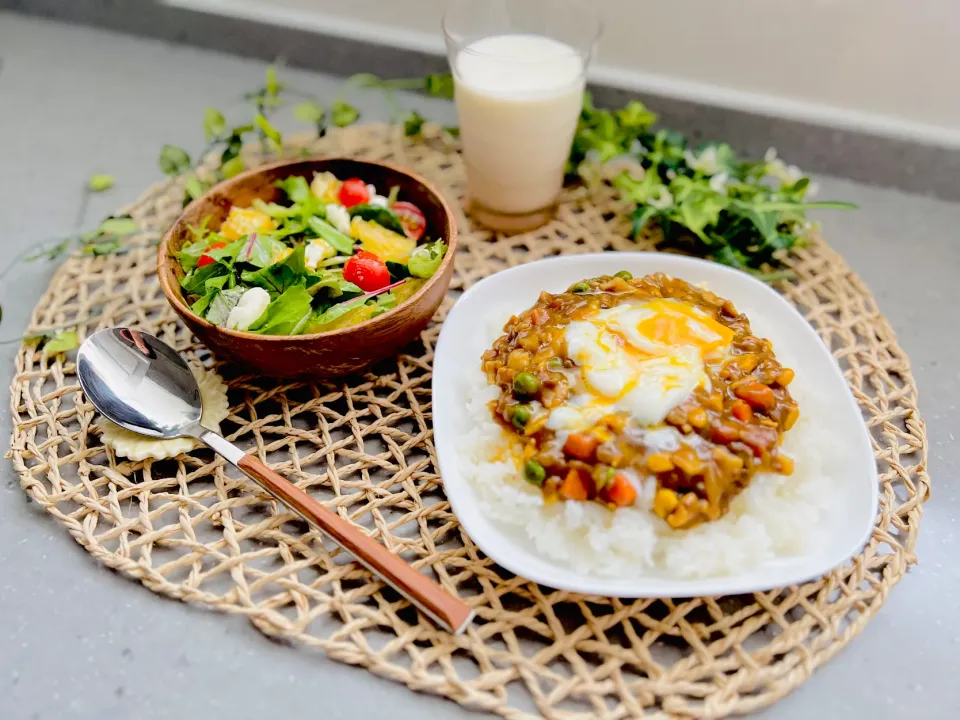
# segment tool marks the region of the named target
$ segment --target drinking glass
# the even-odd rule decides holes
[[[454,0],[442,21],[455,87],[455,96],[468,185],[470,211],[474,218],[494,229],[517,232],[535,228],[551,218],[562,183],[582,103],[586,70],[602,27],[589,0]]]

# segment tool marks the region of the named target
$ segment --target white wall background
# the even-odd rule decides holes
[[[960,146],[960,0],[595,0],[606,27],[591,77],[607,84],[839,126]],[[447,0],[165,0],[174,4],[428,51],[443,52],[439,25]]]

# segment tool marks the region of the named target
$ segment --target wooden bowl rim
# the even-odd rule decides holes
[[[167,299],[181,315],[187,315],[195,322],[207,329],[240,339],[274,342],[284,341],[334,338],[372,327],[393,315],[396,311],[415,302],[443,277],[448,266],[454,262],[458,231],[454,215],[445,199],[430,182],[417,173],[392,163],[337,156],[283,160],[253,168],[219,183],[188,205],[166,231],[158,248],[158,275],[161,287]],[[356,163],[384,167],[407,176],[421,185],[438,200],[448,220],[450,231],[447,241],[447,251],[440,265],[419,291],[386,312],[358,324],[319,333],[292,335],[267,335],[230,329],[216,325],[194,313],[181,297],[175,274],[166,261],[176,262],[175,258],[166,253],[174,231],[194,204],[200,204],[215,192],[221,193],[247,178],[285,167],[312,162],[327,162],[348,161]]]

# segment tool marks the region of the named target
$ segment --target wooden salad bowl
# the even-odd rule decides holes
[[[287,377],[332,378],[362,369],[377,361],[396,354],[425,328],[443,300],[451,280],[457,245],[457,232],[453,214],[441,195],[420,175],[390,164],[340,158],[280,161],[247,171],[221,183],[187,206],[165,235],[159,247],[158,258],[159,280],[164,293],[178,315],[197,337],[220,358],[238,363],[267,376]],[[280,200],[282,193],[273,183],[296,174],[310,181],[315,173],[329,171],[339,178],[359,177],[379,188],[400,187],[400,198],[415,203],[426,216],[428,239],[444,239],[449,248],[440,266],[417,293],[386,313],[356,325],[321,333],[290,336],[261,335],[219,327],[193,313],[183,296],[180,281],[184,274],[176,257],[181,247],[192,240],[190,226],[199,226],[207,217],[208,227],[218,229],[234,205],[248,207],[256,197],[268,202]]]

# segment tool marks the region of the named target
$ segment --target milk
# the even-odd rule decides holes
[[[457,53],[454,64],[455,95],[471,200],[491,210],[509,214],[531,213],[550,206],[561,189],[564,171],[580,111],[585,81],[583,61],[575,49],[557,40],[537,35],[510,34],[487,37],[473,42]]]

